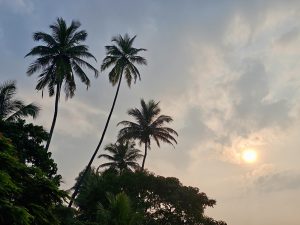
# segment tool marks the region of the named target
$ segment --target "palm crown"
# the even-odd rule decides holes
[[[38,114],[40,109],[37,105],[30,103],[32,104],[25,105],[23,101],[18,99],[14,99],[14,95],[16,94],[16,82],[14,81],[8,81],[0,85],[0,120],[9,121],[14,121],[20,118],[31,116],[35,119]]]
[[[37,32],[33,34],[33,39],[36,41],[41,41],[46,45],[39,45],[33,48],[25,57],[30,56],[39,56],[29,67],[27,71],[27,75],[31,75],[38,71],[42,71],[38,74],[39,79],[36,88],[38,90],[43,90],[47,85],[50,97],[56,92],[54,88],[57,84],[60,88],[63,82],[64,84],[64,90],[66,94],[66,97],[73,97],[76,87],[74,75],[77,75],[84,84],[88,87],[90,84],[90,80],[82,68],[86,67],[94,72],[95,76],[98,76],[98,71],[90,64],[83,59],[88,58],[92,58],[96,60],[94,56],[88,51],[88,46],[80,44],[82,42],[86,40],[87,34],[85,30],[77,31],[81,24],[76,21],[72,21],[70,26],[68,27],[62,18],[58,18],[56,22],[49,27],[53,33],[49,34],[42,32]]]
[[[128,141],[124,142],[118,142],[114,144],[110,144],[105,147],[104,150],[109,152],[111,154],[101,154],[100,153],[99,158],[104,158],[111,161],[100,165],[99,168],[104,167],[109,167],[115,169],[116,169],[121,172],[125,170],[138,169],[139,165],[136,161],[143,156],[138,149],[135,148],[135,143],[131,141]]]
[[[156,103],[155,101],[151,100],[147,103],[142,99],[141,102],[141,109],[136,108],[128,110],[128,114],[134,118],[136,122],[127,121],[123,121],[117,124],[125,126],[119,132],[118,136],[120,141],[130,139],[139,140],[141,144],[145,144],[145,152],[143,160],[142,168],[144,168],[144,165],[147,154],[147,149],[150,148],[151,140],[153,138],[160,148],[160,141],[173,145],[177,143],[176,139],[172,136],[174,135],[178,136],[177,132],[171,128],[165,126],[165,123],[169,123],[174,120],[169,116],[163,115],[159,115],[160,113],[159,102]]]
[[[105,46],[107,56],[103,60],[101,67],[101,71],[113,66],[112,70],[109,73],[109,79],[113,86],[119,81],[124,72],[125,77],[129,86],[131,85],[132,79],[135,81],[140,78],[140,74],[138,70],[134,64],[147,65],[147,60],[137,54],[142,51],[147,51],[143,48],[136,48],[132,47],[134,41],[136,37],[134,35],[131,39],[128,34],[125,34],[123,38],[121,35],[113,37],[111,41],[115,43],[115,45]]]

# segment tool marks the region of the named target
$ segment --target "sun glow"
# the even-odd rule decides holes
[[[242,158],[245,162],[250,163],[254,163],[257,159],[257,153],[256,151],[251,149],[249,149],[245,150],[242,154]]]

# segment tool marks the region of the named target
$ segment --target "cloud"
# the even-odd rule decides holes
[[[300,190],[300,175],[299,171],[295,170],[281,170],[277,168],[271,164],[265,164],[252,171],[247,174],[244,178],[245,182],[248,186],[247,187],[248,191],[250,190],[263,193],[267,193],[284,191],[291,190]]]
[[[264,192],[280,191],[285,190],[296,189],[300,189],[300,173],[296,173],[291,171],[281,171],[283,172],[279,172],[259,177],[255,180],[254,185],[260,190]]]
[[[281,36],[277,39],[277,44],[284,46],[287,45],[291,45],[295,44],[295,41],[297,41],[299,37],[300,33],[299,27],[294,27],[288,31]]]
[[[22,14],[27,14],[31,13],[34,9],[34,5],[33,1],[29,0],[0,0],[0,6],[5,7],[7,7],[15,13]]]
[[[242,121],[251,123],[249,129],[257,128],[259,129],[271,126],[279,126],[281,127],[286,126],[290,119],[288,113],[290,109],[288,104],[286,100],[276,100],[270,101],[266,100],[270,89],[268,80],[269,76],[266,71],[265,67],[260,61],[254,60],[245,60],[243,69],[241,77],[233,84],[235,89],[235,98],[237,98],[237,102],[235,106],[235,113],[234,117]]]

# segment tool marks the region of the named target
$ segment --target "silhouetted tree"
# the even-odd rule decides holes
[[[24,120],[20,119],[14,122],[0,122],[0,131],[3,135],[11,140],[15,148],[17,149],[16,154],[20,162],[39,168],[48,178],[52,178],[56,180],[58,185],[61,177],[57,175],[57,166],[53,159],[51,158],[52,154],[44,149],[43,143],[47,141],[49,135],[42,126],[38,126],[31,123],[26,124]]]
[[[177,132],[171,128],[165,126],[165,124],[174,121],[170,116],[160,115],[159,101],[157,103],[151,99],[147,104],[142,98],[141,103],[141,109],[135,108],[128,110],[128,115],[132,116],[135,120],[135,122],[127,121],[123,121],[117,124],[126,126],[120,130],[118,136],[121,141],[130,139],[139,140],[140,144],[144,143],[145,149],[142,165],[142,171],[144,168],[145,162],[147,155],[147,151],[150,147],[152,138],[160,148],[160,141],[173,145],[173,143],[177,143],[176,139],[172,136],[174,135],[178,136]]]
[[[103,131],[99,142],[82,176],[76,186],[73,194],[69,204],[70,208],[76,196],[80,186],[89,170],[98,151],[103,141],[110,119],[113,112],[119,91],[123,74],[128,84],[129,88],[133,79],[135,83],[137,79],[140,79],[140,73],[135,64],[142,65],[146,65],[147,63],[146,59],[138,55],[142,51],[146,51],[146,49],[140,48],[134,48],[133,43],[136,37],[134,35],[131,39],[127,33],[123,36],[120,35],[112,38],[112,42],[116,44],[105,47],[106,51],[106,56],[103,60],[101,67],[101,72],[111,67],[113,68],[109,73],[109,79],[110,83],[114,86],[118,83],[117,89],[115,95],[111,109],[109,114]]]
[[[46,152],[42,145],[38,144],[38,140],[44,138],[44,134],[38,131],[35,134],[34,127],[30,126],[22,130],[23,121],[19,121],[18,125],[8,129],[9,125],[15,124],[1,121],[1,130],[7,135],[13,137],[9,139],[0,132],[0,220],[0,224],[5,225],[17,224],[30,225],[56,225],[60,224],[55,214],[55,209],[58,205],[62,205],[63,198],[67,196],[64,191],[59,190],[61,176],[56,174],[56,165]],[[27,135],[25,134],[30,128],[33,132]],[[31,152],[26,151],[31,148]],[[4,122],[7,125],[3,126]]]
[[[62,88],[64,88],[66,98],[73,97],[76,89],[75,78],[76,74],[80,79],[88,88],[90,85],[90,80],[82,68],[86,67],[94,72],[95,76],[98,76],[98,71],[90,64],[83,59],[88,58],[92,58],[96,60],[94,56],[88,51],[88,46],[80,44],[85,41],[88,33],[84,30],[77,31],[81,24],[77,21],[72,21],[69,27],[62,18],[58,18],[56,22],[49,27],[53,33],[49,34],[42,32],[37,32],[33,34],[34,41],[41,41],[46,45],[39,45],[33,48],[25,57],[30,56],[37,56],[38,58],[32,63],[30,65],[27,71],[28,76],[40,71],[38,82],[36,86],[36,90],[42,90],[46,87],[48,87],[49,96],[53,96],[55,93],[55,105],[54,114],[49,136],[46,146],[46,150],[48,150],[50,144],[56,121],[58,110],[58,104]]]
[[[18,99],[14,99],[16,92],[16,82],[14,81],[7,81],[0,85],[0,120],[5,121],[15,121],[20,118],[24,118],[30,116],[34,118],[36,118],[40,110],[38,106],[32,103],[27,105],[25,105],[23,101]]]
[[[107,167],[118,170],[121,174],[123,171],[140,168],[139,167],[139,165],[136,161],[144,155],[140,154],[140,150],[135,148],[135,143],[131,141],[127,141],[123,142],[118,142],[114,144],[109,144],[103,149],[111,154],[101,154],[100,153],[99,158],[104,158],[110,161],[102,164],[97,168]]]
[[[141,212],[144,218],[141,224],[146,225],[168,225],[172,224],[195,225],[226,225],[226,223],[221,221],[217,221],[205,215],[204,210],[208,207],[213,207],[216,203],[216,201],[207,197],[206,193],[200,192],[198,188],[189,186],[185,186],[176,178],[159,176],[143,171],[130,172],[130,171],[119,174],[108,170],[101,173],[91,171],[85,180],[76,199],[76,204],[81,215],[88,221],[96,221],[96,217],[95,213],[100,211],[99,202],[105,208],[110,208],[106,196],[107,191],[115,195],[123,191],[130,199],[132,208],[136,212]]]

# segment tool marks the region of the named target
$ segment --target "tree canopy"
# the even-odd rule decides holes
[[[19,120],[12,123],[0,122],[0,132],[6,137],[10,139],[12,143],[16,150],[16,154],[20,162],[24,164],[29,164],[38,168],[44,172],[49,178],[55,178],[58,182],[61,178],[57,173],[57,165],[51,157],[52,154],[44,149],[44,142],[47,141],[48,134],[42,126],[33,125],[32,123],[26,123],[25,120]]]
[[[200,192],[198,188],[183,185],[177,178],[169,177],[157,176],[151,173],[138,171],[136,172],[126,172],[120,175],[109,170],[100,174],[95,172],[91,172],[81,188],[76,203],[81,213],[91,216],[97,209],[99,202],[108,204],[104,194],[108,191],[115,194],[122,192],[126,193],[131,200],[135,211],[143,213],[144,220],[142,224],[148,225],[165,224],[186,224],[201,225],[199,224],[209,225],[226,224],[220,221],[216,221],[204,215],[204,208],[211,207],[216,204],[216,201],[207,197],[205,193]]]
[[[41,143],[48,135],[41,127],[37,127],[31,124],[26,124],[21,119],[16,123],[1,122],[0,137],[0,224],[7,225],[15,224],[32,225],[47,225],[60,224],[55,215],[55,208],[62,203],[67,196],[66,192],[59,189],[61,176],[56,174],[57,167],[50,155],[46,153]]]

